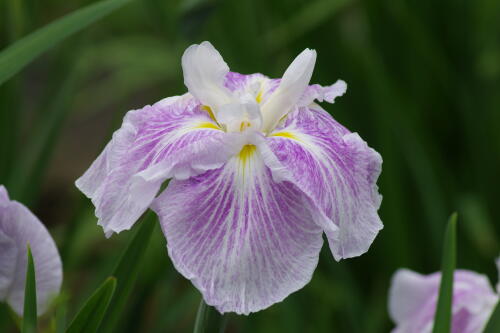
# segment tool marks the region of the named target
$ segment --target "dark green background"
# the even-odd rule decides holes
[[[54,236],[64,259],[64,298],[68,300],[69,317],[109,273],[132,233],[125,232],[106,241],[93,213],[93,207],[72,184],[92,162],[120,123],[125,112],[185,91],[179,59],[187,46],[206,40],[213,42],[233,71],[244,73],[260,72],[279,78],[293,58],[306,47],[317,49],[318,57],[312,82],[328,85],[340,78],[348,83],[347,94],[325,108],[340,122],[361,135],[385,159],[379,185],[384,197],[380,213],[385,226],[366,255],[336,263],[325,244],[318,267],[310,284],[281,303],[247,317],[229,315],[228,332],[386,332],[392,327],[387,312],[387,292],[393,272],[403,266],[425,273],[439,270],[442,238],[448,216],[458,210],[458,267],[484,272],[496,283],[497,276],[493,260],[498,255],[500,164],[500,0],[416,0],[206,1],[137,0],[53,48],[0,88],[0,184],[6,185],[12,197],[28,205],[44,222]],[[174,270],[165,250],[165,240],[157,226],[148,250],[119,332],[179,332],[192,330],[199,298],[198,292]],[[31,0],[0,0],[0,48],[91,1]],[[0,331],[11,331],[12,322],[3,306],[0,310]],[[43,326],[50,332],[50,313]]]

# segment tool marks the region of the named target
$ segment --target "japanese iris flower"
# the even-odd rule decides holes
[[[346,91],[346,83],[340,80],[331,86],[309,85],[316,58],[316,51],[305,49],[290,65],[281,79],[271,79],[261,74],[244,75],[231,72],[219,53],[208,41],[188,47],[182,58],[184,80],[189,92],[183,95],[164,99],[151,106],[128,112],[120,129],[115,132],[111,141],[75,185],[94,202],[99,223],[108,236],[130,228],[149,206],[156,212],[167,240],[169,255],[178,271],[191,281],[202,293],[207,304],[215,306],[220,312],[234,312],[246,314],[263,309],[279,301],[308,283],[317,264],[325,232],[335,260],[357,256],[367,251],[382,225],[377,213],[381,200],[376,183],[381,170],[381,157],[362,140],[358,134],[350,132],[313,101],[332,102]],[[167,188],[157,196],[163,182],[172,178]]]
[[[43,314],[50,304],[50,300],[59,293],[62,281],[62,263],[56,245],[47,230],[37,217],[30,212],[28,208],[18,202],[10,200],[7,192],[4,186],[0,186],[0,301],[6,301],[15,312],[21,316],[23,312],[26,270],[27,266],[27,246],[30,246],[34,260],[37,297],[37,315]]]
[[[406,269],[402,269],[395,272],[389,293],[389,313],[396,326],[392,333],[421,333],[432,332],[441,279],[441,273],[439,272],[428,275],[422,275]],[[482,333],[499,299],[500,282],[494,291],[486,276],[467,270],[455,270],[454,275],[451,333]],[[497,259],[497,266],[500,270],[500,259]]]

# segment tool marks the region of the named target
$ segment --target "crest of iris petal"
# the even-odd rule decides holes
[[[246,314],[264,309],[288,296],[308,283],[316,266],[325,233],[335,260],[357,256],[367,251],[382,225],[377,213],[381,200],[376,182],[381,170],[382,157],[363,141],[357,133],[350,133],[315,102],[331,102],[346,92],[346,83],[340,79],[331,86],[309,85],[316,60],[316,51],[308,49],[299,54],[285,71],[281,79],[272,79],[258,73],[247,75],[231,72],[218,51],[208,41],[188,47],[181,59],[187,94],[170,97],[139,110],[130,111],[106,148],[76,184],[94,203],[97,217],[107,236],[130,228],[149,206],[157,213],[167,244],[168,252],[176,269],[193,283],[202,293],[206,303],[214,306],[220,311]],[[159,194],[162,183],[171,178],[167,188]]]

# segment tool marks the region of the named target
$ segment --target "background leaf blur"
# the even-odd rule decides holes
[[[342,77],[348,84],[348,93],[326,109],[347,128],[358,133],[385,158],[379,185],[384,198],[380,212],[385,225],[367,255],[336,263],[325,245],[319,265],[310,284],[281,303],[249,317],[228,315],[228,332],[386,332],[392,327],[386,311],[387,292],[391,275],[398,267],[407,267],[425,274],[439,270],[443,235],[448,213],[457,210],[461,218],[457,241],[457,266],[488,274],[494,284],[497,278],[493,260],[499,253],[499,211],[496,207],[500,185],[500,18],[500,2],[496,0],[401,0],[316,0],[310,1],[228,0],[136,0],[51,49],[0,86],[0,183],[16,188],[11,197],[28,205],[53,233],[64,260],[67,317],[72,319],[82,303],[113,270],[134,232],[126,232],[107,240],[96,223],[91,204],[72,185],[96,157],[127,111],[185,91],[179,59],[187,45],[209,39],[224,56],[231,69],[242,73],[260,72],[275,77],[280,76],[293,57],[308,46],[319,52],[313,82],[328,84]],[[131,332],[179,332],[192,331],[200,294],[176,272],[167,256],[163,234],[155,227],[144,254],[138,277],[123,308],[121,329]],[[96,2],[88,0],[61,1],[0,0],[0,49],[74,10]],[[0,309],[0,332],[16,331],[4,305]],[[50,314],[39,320],[39,327],[50,327]]]

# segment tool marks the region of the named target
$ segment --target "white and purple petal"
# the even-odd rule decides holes
[[[166,237],[169,254],[176,268],[201,291],[207,304],[215,306],[220,312],[233,312],[245,314],[261,310],[283,299],[309,282],[317,264],[319,252],[322,245],[322,230],[313,220],[310,210],[305,203],[302,192],[290,182],[276,180],[270,169],[266,166],[258,148],[252,144],[243,147],[241,153],[231,158],[223,167],[186,180],[172,180],[167,189],[153,202],[153,209],[159,215],[162,229]]]
[[[0,185],[0,301],[6,301],[16,313],[22,316],[24,300],[25,281],[27,262],[27,247],[29,243],[33,256],[35,268],[37,296],[37,311],[40,316],[47,310],[51,300],[59,293],[62,281],[62,263],[56,245],[47,230],[37,217],[30,212],[25,206],[16,201],[10,200],[5,187]]]
[[[223,142],[225,134],[196,100],[189,95],[177,96],[137,110],[128,112],[120,129],[115,132],[111,141],[93,164],[76,183],[77,187],[91,199],[96,208],[96,215],[107,236],[130,228],[149,206],[156,195],[163,181],[172,177],[183,179],[220,166],[227,158],[225,152],[228,148]]]
[[[210,42],[206,41],[200,44],[194,44],[187,48],[182,57],[182,65],[184,77],[184,82],[190,93],[194,96],[202,103],[210,107],[217,113],[219,107],[225,104],[231,103],[233,99],[231,93],[224,85],[225,77],[229,72],[229,68],[218,51],[213,46]]]
[[[324,101],[330,103],[334,103],[335,99],[340,96],[344,95],[347,89],[347,84],[342,80],[338,80],[333,84],[329,86],[322,86],[318,84],[310,85],[305,91],[301,97],[297,104],[297,107],[308,106],[316,100],[320,102]]]
[[[406,269],[401,269],[396,272],[392,280],[389,296],[389,313],[396,326],[393,333],[422,333],[431,332],[438,298],[441,275],[439,272],[428,275],[422,275]],[[454,279],[451,332],[456,333],[481,333],[495,305],[498,301],[498,296],[492,288],[486,276],[465,270],[457,270],[454,274]]]
[[[381,170],[382,159],[378,153],[367,146],[357,133],[351,133],[344,127],[339,124],[325,111],[315,105],[308,108],[302,107],[288,114],[283,123],[266,139],[269,146],[283,166],[289,170],[295,183],[310,197],[317,207],[328,219],[319,221],[327,236],[331,250],[336,260],[357,256],[367,251],[379,231],[383,226],[377,213],[381,200],[376,183]]]

